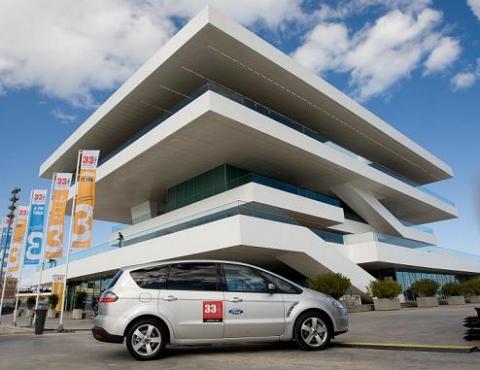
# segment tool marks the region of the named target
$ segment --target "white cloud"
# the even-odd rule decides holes
[[[474,85],[480,78],[480,58],[478,58],[476,62],[476,67],[469,70],[464,71],[458,73],[452,77],[451,81],[454,91],[466,89]]]
[[[480,20],[480,0],[467,0],[467,2],[475,16]]]
[[[461,49],[459,41],[450,37],[444,37],[440,39],[438,44],[432,51],[427,59],[424,64],[426,74],[436,72],[444,69],[448,66],[452,64],[458,57],[460,55]]]
[[[162,0],[155,1],[143,0],[85,0],[81,1],[41,0],[32,1],[0,0],[0,92],[21,88],[37,88],[49,96],[63,99],[80,106],[95,106],[93,91],[114,89],[127,78],[172,36],[176,29],[175,19],[191,18],[209,2],[245,25],[266,27],[272,29],[282,26],[282,24],[302,17],[300,0],[285,0],[243,1],[241,7],[235,0],[180,0],[176,1]]]
[[[74,115],[65,113],[65,112],[58,108],[56,108],[50,111],[50,113],[57,119],[61,122],[67,124],[74,123],[76,119],[76,116]]]
[[[445,67],[454,60],[454,53],[444,51],[451,48],[449,38],[443,37],[438,30],[442,17],[441,13],[430,8],[426,8],[418,12],[393,10],[378,18],[373,24],[369,24],[355,33],[349,35],[343,23],[332,23],[324,22],[317,25],[308,35],[304,43],[292,54],[296,60],[319,73],[328,70],[350,73],[350,82],[357,98],[363,100],[383,92],[400,80],[409,76],[432,51],[442,45],[441,49],[432,56],[428,66],[437,70]],[[339,50],[334,50],[328,41],[333,40],[339,41],[340,46]]]
[[[451,82],[454,88],[454,90],[458,90],[465,89],[469,87],[473,86],[476,81],[477,77],[475,73],[471,72],[460,72],[455,75],[451,80]]]

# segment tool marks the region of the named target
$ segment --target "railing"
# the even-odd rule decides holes
[[[448,258],[450,256],[467,259],[471,260],[480,261],[480,255],[466,252],[459,251],[451,249],[435,246],[427,246],[422,249],[422,250],[426,252],[442,253],[443,254]]]
[[[85,250],[73,251],[70,256],[70,261],[74,261],[107,252],[131,246],[142,242],[188,229],[223,219],[238,215],[248,216],[266,219],[279,222],[303,226],[298,219],[291,217],[286,211],[269,206],[259,204],[249,203],[239,200],[218,207],[170,222],[160,225],[132,234],[125,236],[121,246],[119,241],[113,241],[108,243],[104,243]],[[328,242],[339,243],[343,243],[343,237],[335,233],[321,230],[311,230]],[[65,263],[65,257],[56,260],[55,266],[50,266],[47,262],[44,268],[47,269],[61,265]]]
[[[394,236],[377,233],[374,233],[376,240],[376,241],[394,245],[415,249],[420,248],[424,248],[430,245],[428,245],[428,244],[413,240],[403,238]]]

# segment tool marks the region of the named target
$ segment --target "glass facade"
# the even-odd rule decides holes
[[[436,281],[440,284],[440,287],[447,282],[454,282],[459,281],[463,277],[454,274],[428,271],[416,270],[401,269],[389,268],[391,269],[366,270],[377,279],[388,279],[397,281],[402,288],[405,300],[410,301],[416,300],[410,289],[411,285],[418,280],[429,279]]]
[[[334,198],[273,179],[251,173],[245,170],[226,164],[224,164],[207,172],[186,181],[167,190],[167,199],[165,213],[204,199],[233,188],[252,182],[268,186],[273,188],[332,205],[338,207],[343,206],[341,202]]]

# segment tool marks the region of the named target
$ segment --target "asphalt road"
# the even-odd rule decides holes
[[[0,335],[0,370],[17,370],[46,369],[50,370],[103,369],[150,369],[154,368],[167,369],[198,370],[227,369],[236,370],[273,369],[277,370],[326,369],[330,370],[339,369],[357,370],[362,369],[374,370],[379,369],[398,370],[419,369],[460,369],[464,370],[473,369],[478,370],[480,361],[480,353],[438,353],[361,349],[332,347],[320,352],[305,352],[298,350],[293,344],[266,344],[223,346],[214,346],[171,348],[165,358],[151,362],[139,362],[130,357],[124,345],[100,343],[93,339],[88,331],[66,334],[46,334],[39,336],[21,334],[13,335]]]

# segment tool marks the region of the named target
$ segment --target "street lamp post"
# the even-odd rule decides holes
[[[0,279],[3,283],[0,301],[0,318],[2,313],[4,297],[7,279],[7,271],[5,271],[5,277],[3,277],[3,273],[5,261],[10,245],[8,242],[10,238],[10,234],[15,216],[15,211],[17,207],[17,203],[19,199],[19,194],[22,190],[16,186],[11,193],[12,195],[10,199],[9,213],[7,215],[8,223],[6,235],[4,242],[2,257],[0,267]]]

